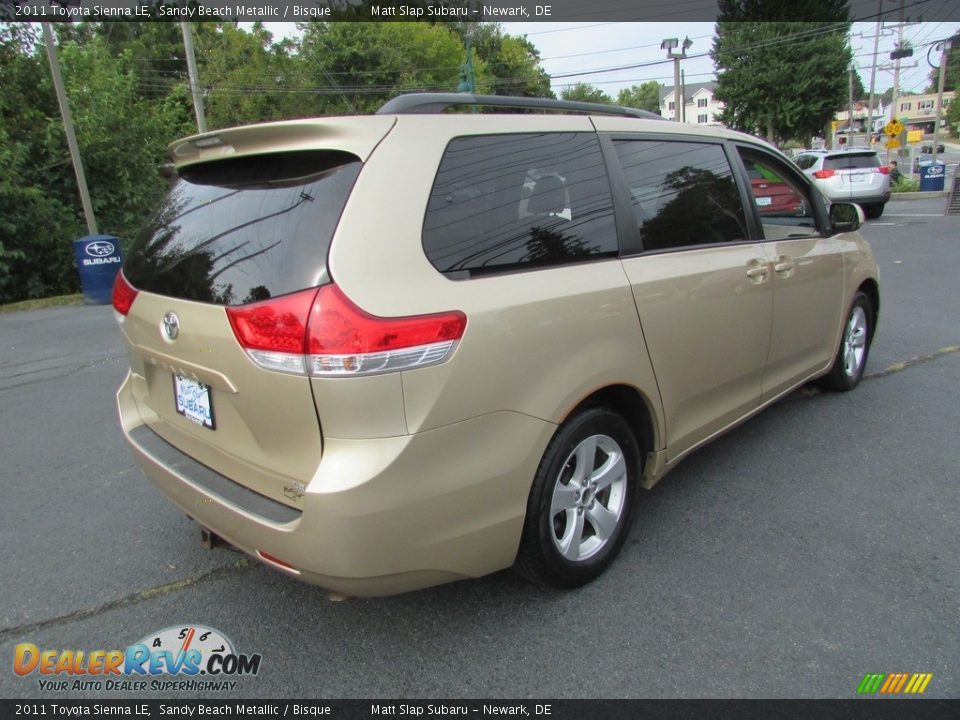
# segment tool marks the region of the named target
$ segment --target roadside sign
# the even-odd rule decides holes
[[[923,138],[923,130],[909,130],[907,133],[907,143],[915,143],[920,142]]]
[[[884,132],[888,135],[892,137],[896,137],[900,135],[904,130],[904,125],[897,120],[893,120],[887,124],[884,128]]]
[[[888,149],[896,149],[901,147],[900,141],[894,137],[890,137],[892,138],[885,143],[885,147]]]

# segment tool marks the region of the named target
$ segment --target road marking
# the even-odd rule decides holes
[[[184,589],[203,582],[229,576],[255,566],[248,557],[244,556],[230,565],[134,593],[91,608],[83,608],[68,614],[22,625],[0,628],[0,644],[13,637],[23,637],[50,627],[80,621],[114,610],[134,605]]]
[[[930,354],[915,356],[905,361],[897,362],[892,364],[880,371],[863,376],[863,379],[869,379],[885,377],[892,374],[900,372],[910,367],[934,361],[944,356],[960,352],[960,346],[946,346]]]
[[[945,217],[943,213],[918,214],[887,213],[884,217]],[[888,224],[886,223],[870,223],[875,225],[878,224]]]

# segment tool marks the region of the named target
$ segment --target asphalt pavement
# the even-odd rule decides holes
[[[960,282],[960,217],[943,217],[944,200],[888,203],[885,214],[862,230],[875,249],[881,268],[881,317],[865,380],[853,393],[831,395],[803,389],[692,456],[643,498],[634,530],[620,558],[602,578],[577,592],[555,592],[531,586],[507,572],[391,598],[338,600],[225,549],[203,550],[196,526],[149,485],[131,459],[118,429],[114,397],[127,365],[110,307],[67,307],[0,315],[0,670],[0,698],[175,697],[447,698],[480,697],[572,698],[681,697],[852,698],[865,672],[932,672],[925,697],[960,698],[960,444],[956,439],[960,416]],[[262,654],[261,670],[223,693],[40,690],[37,674],[22,679],[11,671],[15,644],[29,642],[43,649],[117,650],[166,627],[197,624],[222,630],[240,652]]]

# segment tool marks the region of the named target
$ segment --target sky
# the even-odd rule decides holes
[[[673,66],[659,46],[666,37],[689,38],[693,42],[681,64],[687,84],[715,80],[713,63],[709,56],[714,28],[713,22],[671,23],[636,23],[618,22],[596,23],[533,23],[503,23],[504,30],[513,35],[526,35],[541,53],[541,66],[552,76],[552,88],[558,95],[563,88],[579,81],[590,83],[615,98],[620,89],[652,80],[668,86],[673,86]],[[902,38],[915,46],[914,56],[901,61],[900,89],[904,91],[923,92],[929,84],[930,67],[927,63],[927,53],[932,42],[950,37],[960,29],[960,22],[924,22],[905,25]],[[869,92],[876,23],[853,23],[852,40],[854,59],[865,89]],[[893,64],[888,58],[897,41],[897,33],[889,23],[881,29],[875,86],[878,95],[893,85]],[[293,23],[266,23],[275,36],[296,35],[296,29]],[[663,60],[660,64],[620,70],[610,70],[622,66],[656,62]],[[939,63],[938,52],[932,51],[930,58],[935,65]],[[560,77],[570,73],[579,73],[574,76]]]

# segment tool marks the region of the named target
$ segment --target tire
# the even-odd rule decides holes
[[[831,371],[821,379],[819,384],[825,389],[836,391],[850,391],[860,382],[863,375],[872,339],[874,320],[872,302],[866,294],[861,291],[855,297],[845,322],[839,347]]]
[[[613,561],[626,539],[633,518],[633,507],[642,468],[641,452],[630,428],[621,415],[602,407],[589,407],[577,412],[560,426],[547,448],[536,473],[528,502],[527,513],[514,570],[534,582],[560,588],[576,588],[598,577]]]
[[[865,205],[864,210],[866,217],[870,219],[876,219],[882,216],[885,207],[885,203],[875,203],[873,204]]]

